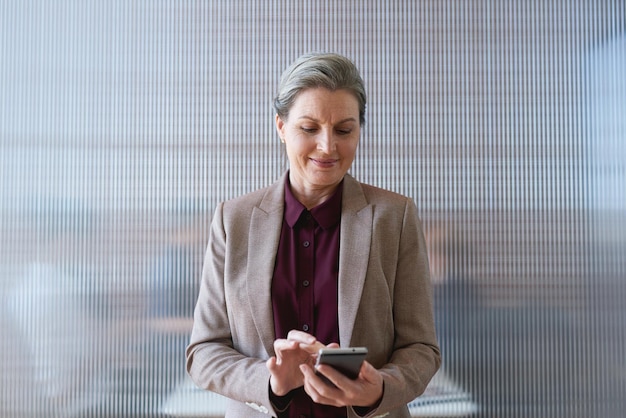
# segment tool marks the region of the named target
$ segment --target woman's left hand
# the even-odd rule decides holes
[[[317,370],[331,381],[335,387],[325,382],[316,374],[314,368],[307,364],[302,364],[300,367],[304,377],[304,389],[314,402],[340,407],[345,406],[370,407],[376,405],[382,397],[383,393],[383,378],[380,372],[365,360],[357,378],[353,380],[344,375],[332,367],[327,365],[322,365],[318,366]]]

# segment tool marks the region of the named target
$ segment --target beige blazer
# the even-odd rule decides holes
[[[434,328],[429,271],[424,239],[414,202],[407,197],[357,182],[353,177],[345,175],[340,236],[339,277],[339,330],[341,347],[364,346],[370,349],[367,360],[380,370],[384,378],[384,394],[380,406],[368,416],[410,417],[406,404],[422,393],[440,365],[440,355]],[[214,214],[203,269],[201,286],[194,316],[194,324],[187,352],[187,371],[198,386],[231,398],[225,417],[261,417],[276,416],[269,399],[268,385],[270,376],[264,361],[273,355],[274,329],[271,296],[271,284],[283,217],[285,175],[271,186],[219,204]],[[348,408],[349,417],[357,417],[352,408]]]

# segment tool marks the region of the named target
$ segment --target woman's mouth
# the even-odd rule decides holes
[[[334,166],[338,161],[338,159],[321,159],[311,158],[310,160],[315,164],[320,167],[325,168],[329,168]]]

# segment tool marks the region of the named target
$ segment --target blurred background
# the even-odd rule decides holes
[[[180,394],[191,393],[184,372],[184,356],[213,207],[220,201],[272,183],[287,166],[273,124],[272,102],[282,70],[300,54],[310,51],[335,51],[351,57],[361,70],[370,97],[360,147],[352,172],[358,179],[414,197],[424,224],[432,270],[437,326],[444,359],[438,387],[428,389],[429,405],[447,400],[437,396],[448,391],[472,405],[452,403],[446,412],[426,408],[415,414],[493,417],[622,417],[626,408],[626,68],[626,4],[621,0],[407,0],[247,1],[0,0],[0,417],[158,417],[220,414],[220,400],[207,393],[192,392],[202,399],[196,411],[182,410]]]

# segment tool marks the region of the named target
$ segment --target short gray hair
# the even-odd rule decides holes
[[[365,110],[367,99],[363,81],[355,64],[349,59],[341,55],[333,53],[309,53],[301,56],[288,67],[282,74],[278,93],[274,100],[274,107],[276,112],[282,119],[286,119],[299,93],[305,89],[322,87],[334,91],[342,89],[346,90],[353,94],[359,103],[359,121],[362,126],[365,121]]]

